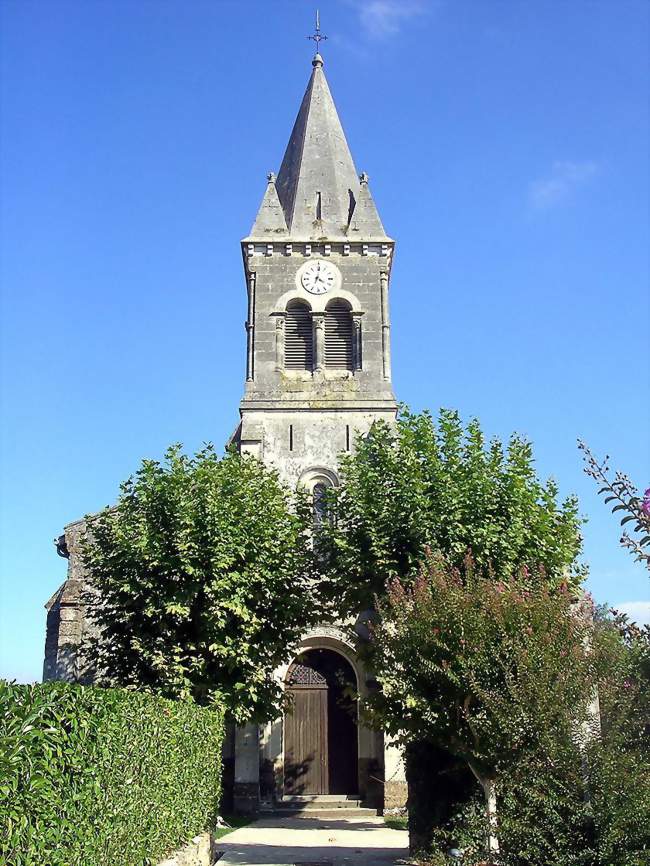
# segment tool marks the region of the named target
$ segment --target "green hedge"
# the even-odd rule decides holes
[[[61,683],[25,686],[0,682],[0,866],[148,866],[212,825],[219,811],[223,717],[219,711],[130,691],[75,686]]]

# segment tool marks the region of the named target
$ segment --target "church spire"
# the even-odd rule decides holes
[[[341,239],[352,237],[365,240],[385,240],[386,235],[368,188],[366,178],[360,182],[324,72],[322,56],[317,52],[312,61],[312,72],[273,189],[268,190],[250,237],[268,236],[269,231],[281,233],[284,227],[278,217],[277,206],[279,201],[289,236],[294,240]],[[273,228],[266,223],[273,212]]]

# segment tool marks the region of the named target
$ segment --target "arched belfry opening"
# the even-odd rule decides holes
[[[284,720],[284,795],[353,794],[358,793],[358,765],[357,682],[354,668],[343,655],[330,649],[316,648],[302,652],[288,669],[285,685],[291,703]]]
[[[354,370],[354,344],[353,323],[350,305],[347,301],[337,298],[332,300],[327,304],[325,312],[325,366],[331,369]]]
[[[313,366],[313,337],[311,311],[309,305],[299,300],[293,300],[287,305],[285,327],[285,349],[284,368],[290,370],[311,371]]]

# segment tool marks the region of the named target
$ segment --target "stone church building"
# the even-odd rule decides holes
[[[373,200],[366,175],[357,173],[324,73],[322,56],[315,54],[311,74],[278,174],[269,174],[266,190],[249,236],[241,242],[247,297],[246,379],[239,424],[233,439],[242,452],[250,453],[277,469],[286,484],[311,490],[316,514],[324,489],[338,484],[337,457],[352,448],[356,434],[367,432],[375,419],[394,420],[396,403],[391,384],[389,289],[394,243],[386,233]],[[356,723],[354,705],[346,709],[343,684],[350,684],[362,697],[374,682],[357,657],[354,641],[343,627],[322,626],[303,634],[298,658],[276,673],[293,695],[293,712],[265,726],[249,725],[233,730],[226,744],[225,760],[236,808],[249,810],[293,796],[357,797],[376,809],[405,804],[406,784],[400,752],[380,735]],[[87,630],[81,598],[84,576],[78,547],[84,521],[68,524],[56,547],[69,560],[68,579],[48,602],[44,679],[80,679],[78,648]]]

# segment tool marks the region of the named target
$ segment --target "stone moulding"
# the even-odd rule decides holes
[[[317,626],[305,632],[301,636],[301,643],[314,638],[328,638],[337,641],[352,651],[356,653],[356,649],[353,641],[346,631],[340,628],[333,626],[321,625],[323,626]]]
[[[359,243],[304,243],[293,241],[289,243],[282,242],[274,244],[267,241],[250,242],[245,239],[242,243],[245,259],[260,256],[267,257],[272,256],[276,253],[285,256],[307,257],[312,256],[328,256],[335,252],[346,256],[357,254],[361,256],[377,256],[391,258],[394,245],[392,241],[385,243],[379,242]]]
[[[269,315],[277,317],[285,314],[287,306],[293,299],[308,303],[312,313],[324,313],[329,303],[334,299],[341,299],[350,303],[351,313],[361,317],[364,313],[359,300],[355,294],[344,288],[340,287],[324,295],[309,295],[301,288],[293,288],[280,296],[276,302],[275,306]]]

